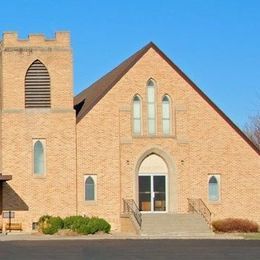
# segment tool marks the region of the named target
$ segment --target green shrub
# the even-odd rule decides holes
[[[92,217],[89,222],[88,225],[88,230],[89,234],[93,234],[99,231],[102,231],[98,228],[100,228],[99,223],[99,219],[96,217]]]
[[[110,226],[105,220],[97,218],[98,217],[93,217],[88,220],[88,221],[84,223],[82,223],[81,227],[80,225],[76,231],[81,234],[87,235],[88,234],[94,234],[99,231],[102,231],[108,233],[110,230]]]
[[[111,225],[105,220],[101,218],[95,218],[95,222],[97,222],[94,224],[98,226],[98,231],[103,231],[105,233],[109,233],[111,228]]]
[[[72,216],[64,219],[64,228],[67,228],[77,232],[77,233],[86,235],[89,234],[94,234],[99,231],[101,231],[105,233],[109,233],[111,227],[109,223],[103,219],[95,217],[90,218],[86,217],[78,216]]]
[[[74,231],[78,231],[78,230],[82,225],[86,225],[88,223],[89,219],[88,217],[78,216],[69,216],[71,217],[66,217],[64,220],[64,228],[73,230]]]
[[[42,226],[41,227],[41,231],[45,234],[50,234],[50,235],[54,234],[59,231],[58,230],[62,229],[64,225],[63,220],[59,217],[47,217],[49,218],[45,218],[45,219]]]
[[[50,215],[44,215],[40,217],[38,221],[38,230],[41,231],[42,231],[42,229],[46,226],[48,221],[51,217]]]
[[[43,223],[49,220],[51,217],[50,215],[44,215],[40,217],[38,221],[39,225],[41,223]]]
[[[85,235],[87,235],[91,233],[90,226],[87,224],[86,223],[82,224],[79,228],[78,226],[77,233]]]
[[[246,219],[230,218],[225,218],[227,219],[213,221],[212,224],[214,231],[221,232],[246,232],[244,233],[251,232],[258,232],[258,229],[259,227],[257,223]]]
[[[73,216],[67,217],[63,220],[59,217],[54,217],[47,215],[43,216],[39,219],[39,229],[45,234],[55,234],[58,230],[63,229],[69,229],[78,233],[81,234],[87,235],[88,234],[94,234],[99,231],[106,233],[110,233],[111,226],[107,221],[101,218],[95,217],[90,218],[81,216]]]

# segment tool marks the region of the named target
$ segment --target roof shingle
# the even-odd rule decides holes
[[[217,112],[256,152],[260,156],[260,151],[250,139],[242,132],[238,126],[236,126],[230,118],[212,101],[209,98],[205,93],[201,91],[199,87],[176,65],[172,61],[152,42],[151,42],[124,61],[118,66],[98,80],[89,87],[84,90],[75,97],[74,98],[74,107],[76,111],[77,119],[76,117],[77,124],[106,94],[136,63],[151,47],[174,69],[195,91]]]

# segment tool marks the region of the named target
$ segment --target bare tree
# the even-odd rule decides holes
[[[248,137],[256,146],[260,151],[260,113],[257,113],[256,115],[249,118],[249,122],[245,125],[244,130],[245,133]]]

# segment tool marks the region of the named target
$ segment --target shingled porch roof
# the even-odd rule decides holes
[[[10,175],[2,175],[0,172],[0,182],[7,181],[11,180],[12,178],[12,176]]]

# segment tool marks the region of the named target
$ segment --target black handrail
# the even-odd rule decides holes
[[[189,212],[195,212],[201,215],[205,220],[210,227],[211,227],[211,213],[207,206],[206,205],[203,201],[202,199],[198,198],[199,199],[194,199],[188,198]]]
[[[124,213],[131,215],[134,217],[139,226],[140,228],[142,224],[142,216],[140,212],[138,207],[133,199],[123,199]]]

